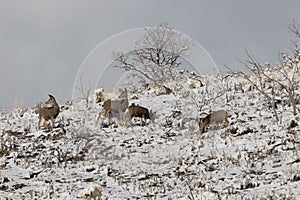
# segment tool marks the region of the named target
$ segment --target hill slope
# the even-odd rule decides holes
[[[174,91],[170,94],[156,95],[158,90],[154,88],[136,94],[139,100],[129,100],[156,111],[156,120],[142,127],[138,126],[126,127],[121,124],[107,128],[101,126],[108,119],[95,120],[102,106],[94,104],[86,109],[81,102],[75,102],[71,105],[62,105],[62,111],[57,120],[57,127],[50,132],[36,131],[37,117],[33,109],[22,109],[0,113],[1,154],[0,167],[1,171],[0,198],[17,199],[51,198],[58,199],[78,199],[92,197],[100,199],[147,199],[269,199],[300,199],[300,139],[299,114],[295,116],[290,105],[277,103],[280,122],[276,122],[272,111],[263,95],[241,77],[232,75],[222,80],[216,77],[202,77],[201,81],[206,85],[200,88],[196,81],[184,79],[167,85]],[[224,109],[229,112],[230,127],[199,133],[197,120],[200,116],[199,110],[207,113],[213,110]]]

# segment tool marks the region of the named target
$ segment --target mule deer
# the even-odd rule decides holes
[[[140,125],[142,126],[143,121],[146,125],[146,120],[148,119],[152,120],[153,118],[152,112],[150,111],[146,108],[138,105],[132,104],[132,105],[128,107],[128,121],[131,122],[132,118],[135,117],[139,117],[140,119]]]
[[[38,109],[39,119],[38,124],[38,128],[40,131],[40,124],[42,119],[44,119],[44,127],[47,129],[45,130],[49,130],[49,128],[47,123],[51,118],[52,125],[52,129],[55,125],[55,120],[58,115],[60,111],[59,105],[57,103],[55,99],[52,95],[49,94],[50,99],[46,101],[46,106],[42,107]]]
[[[105,102],[103,101],[105,101],[104,90],[103,88],[99,88],[101,89],[96,89],[95,92],[95,103]]]
[[[125,89],[124,91],[120,90],[121,94],[120,92],[119,98],[121,98],[117,100],[113,100],[109,99],[103,102],[103,105],[104,111],[99,113],[97,120],[99,120],[102,115],[107,116],[108,113],[111,112],[118,112],[120,115],[120,120],[122,120],[124,112],[125,112],[127,108],[129,103],[128,102],[127,90]]]
[[[215,111],[209,114],[204,118],[200,119],[199,124],[200,129],[202,133],[206,132],[206,129],[208,125],[212,125],[211,126],[214,130],[216,123],[219,126],[225,122],[227,128],[229,122],[227,118],[227,112],[223,110],[218,110],[220,111]]]

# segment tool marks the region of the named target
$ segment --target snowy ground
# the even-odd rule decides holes
[[[96,120],[98,112],[102,109],[100,105],[92,104],[88,109],[80,102],[61,105],[62,110],[56,121],[57,128],[50,132],[37,131],[38,118],[33,109],[17,109],[12,112],[0,112],[1,149],[0,168],[0,199],[78,199],[94,197],[96,199],[300,199],[300,137],[299,114],[294,117],[291,106],[279,106],[280,123],[276,123],[273,115],[262,95],[255,89],[250,90],[249,84],[236,84],[242,81],[238,77],[223,81],[214,77],[204,77],[203,82],[206,86],[200,87],[185,80],[170,84],[173,93],[165,95],[158,95],[155,89],[137,93],[138,100],[129,100],[156,111],[156,120],[142,127],[137,125],[128,128],[121,124],[107,128],[101,127],[106,119]],[[199,115],[198,107],[208,114],[211,110],[226,109],[229,113],[230,126],[226,128],[200,133],[197,122]]]

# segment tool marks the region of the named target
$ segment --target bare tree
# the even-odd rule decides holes
[[[144,83],[144,84],[148,83],[163,84],[165,81],[175,79],[176,75],[176,68],[180,66],[179,58],[188,55],[188,51],[194,43],[194,41],[183,36],[179,33],[175,31],[166,24],[163,24],[155,28],[145,28],[145,34],[138,39],[134,48],[131,52],[114,52],[115,67],[131,72],[131,76],[135,77],[138,81]]]
[[[85,87],[83,82],[82,80],[82,76],[80,76],[80,84],[79,86],[75,86],[78,91],[79,91],[82,96],[82,97],[80,98],[85,100],[86,108],[88,108],[89,104],[89,98],[91,94],[92,84],[91,86],[90,82],[88,87]]]
[[[281,52],[279,55],[279,64],[276,64],[276,66],[271,66],[268,63],[264,64],[259,63],[257,59],[246,50],[246,59],[242,60],[236,59],[245,66],[254,76],[252,76],[242,71],[234,72],[241,75],[250,82],[250,84],[264,96],[274,113],[277,123],[279,120],[277,109],[277,104],[278,98],[275,96],[287,97],[289,101],[282,106],[284,106],[288,104],[292,106],[293,114],[296,115],[300,112],[297,106],[300,102],[300,98],[297,89],[299,88],[300,82],[299,78],[300,74],[300,51],[297,45],[297,42],[293,42],[294,48],[291,55],[285,52]],[[296,25],[294,20],[293,23],[288,26],[289,31],[293,33],[297,38],[300,38],[300,25]],[[232,72],[234,71],[225,64],[222,65]]]
[[[299,103],[299,99],[298,95],[296,91],[299,86],[299,61],[300,57],[299,50],[296,45],[295,47],[293,57],[291,57],[286,53],[281,53],[280,56],[280,63],[278,67],[278,71],[282,74],[283,79],[279,81],[273,78],[285,91],[288,95],[289,101],[291,103],[293,110],[293,114],[297,116],[297,109],[296,105]]]
[[[299,75],[299,70],[298,65],[300,57],[299,51],[297,47],[294,51],[294,56],[290,57],[287,53],[281,53],[279,58],[280,62],[277,66],[273,67],[269,66],[269,64],[260,64],[254,56],[250,55],[250,53],[246,50],[247,59],[244,61],[239,61],[246,66],[253,73],[256,78],[256,80],[251,79],[248,75],[243,72],[240,72],[244,77],[246,79],[266,98],[275,115],[276,121],[280,121],[279,120],[277,109],[277,103],[276,96],[280,94],[282,98],[282,96],[287,96],[289,100],[288,102],[292,105],[294,115],[297,115],[297,109],[296,105],[299,103],[299,99],[297,95],[296,90],[299,85],[299,80],[295,77]]]
[[[296,37],[300,38],[300,32],[299,28],[300,30],[300,25],[297,25],[295,21],[293,21],[291,25],[288,26],[289,31],[293,33]]]
[[[248,51],[249,50],[245,50],[247,58],[246,57],[245,61],[239,60],[245,67],[253,73],[256,79],[256,80],[251,78],[251,76],[250,76],[244,72],[240,71],[239,73],[255,87],[259,92],[259,93],[263,95],[272,109],[274,113],[276,121],[279,122],[279,120],[276,103],[275,98],[274,86],[273,88],[272,86],[272,91],[270,94],[266,89],[266,82],[270,81],[268,79],[267,81],[264,71],[264,65],[260,64],[255,57],[251,55]]]

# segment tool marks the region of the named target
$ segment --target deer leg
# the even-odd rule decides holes
[[[129,122],[131,127],[132,127],[132,120],[133,116],[129,116],[128,121]]]
[[[146,125],[146,120],[147,120],[144,114],[142,118],[142,119],[144,123],[145,127]]]
[[[103,112],[99,112],[98,115],[97,120],[98,122],[101,116],[101,113]]]
[[[216,128],[216,122],[215,121],[211,123],[212,128],[210,129],[215,130]]]
[[[41,117],[39,117],[38,126],[38,130],[40,130]]]
[[[56,128],[55,127],[55,121],[54,117],[51,118],[52,124],[52,129]]]
[[[97,119],[98,120],[100,120],[101,116],[105,116],[106,118],[108,111],[104,110],[105,111],[99,112]]]
[[[201,133],[205,133],[206,131],[206,125],[202,126],[204,125],[201,125]]]
[[[47,122],[49,121],[45,120],[44,121],[44,128],[47,130],[49,130],[48,123]]]
[[[111,120],[111,115],[109,115],[109,112],[112,110],[106,110],[104,111],[104,115],[106,118],[108,114],[109,116],[109,120]]]
[[[104,110],[103,113],[104,116],[106,117],[109,111],[110,110]]]
[[[130,123],[131,125],[130,121],[131,122],[130,118],[131,117],[127,116],[125,118],[125,124],[127,128],[129,127],[128,124]]]
[[[144,115],[143,114],[140,118],[140,126],[143,126],[143,119]]]
[[[105,109],[104,111],[100,112],[99,112],[97,120],[99,120],[103,114],[106,118],[107,112]]]
[[[120,121],[123,121],[123,113],[124,112],[120,111],[119,112]]]
[[[227,118],[225,119],[226,127],[228,127],[229,123],[228,119]]]
[[[142,126],[142,116],[140,119],[140,126]]]

